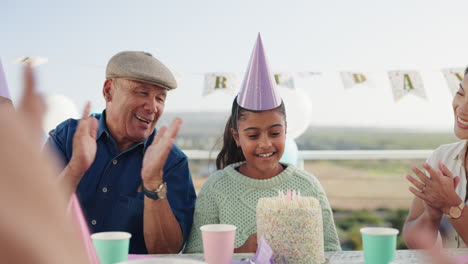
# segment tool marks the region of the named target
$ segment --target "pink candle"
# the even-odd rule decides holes
[[[286,195],[286,199],[287,201],[291,201],[291,192],[292,191],[288,190]]]

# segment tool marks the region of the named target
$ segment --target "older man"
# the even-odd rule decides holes
[[[113,56],[108,63],[102,92],[106,102],[106,108],[102,113],[93,117],[88,116],[89,104],[81,121],[70,119],[60,124],[55,130],[51,131],[48,145],[57,152],[66,165],[61,175],[69,194],[76,190],[92,232],[113,231],[126,231],[131,233],[130,253],[176,253],[180,251],[190,231],[193,219],[193,212],[196,197],[188,166],[187,157],[173,143],[181,124],[181,120],[177,118],[167,130],[164,126],[156,132],[155,125],[163,112],[168,91],[176,88],[176,82],[171,72],[160,62],[149,53],[142,52],[124,51]]]

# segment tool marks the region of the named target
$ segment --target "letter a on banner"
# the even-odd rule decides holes
[[[238,84],[238,79],[236,73],[205,73],[205,86],[202,95],[205,96],[214,92],[218,90],[222,90],[232,95],[236,95]]]
[[[445,78],[450,92],[453,97],[457,91],[458,91],[460,82],[463,80],[464,74],[464,68],[459,67],[461,68],[450,68],[442,69],[442,72]]]
[[[396,102],[398,101],[408,94],[412,94],[419,97],[426,99],[426,95],[422,81],[420,73],[415,71],[389,71],[388,73],[389,79],[391,83],[394,100]]]
[[[343,85],[345,89],[351,88],[356,85],[368,83],[366,75],[362,73],[352,72],[340,72],[341,80],[342,78]]]

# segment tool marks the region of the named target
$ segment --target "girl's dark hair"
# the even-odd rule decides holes
[[[238,121],[245,116],[245,112],[263,112],[261,111],[248,110],[238,105],[236,96],[233,101],[231,110],[231,114],[227,121],[223,135],[223,146],[216,159],[216,165],[218,170],[222,169],[231,164],[243,161],[246,161],[241,148],[237,146],[235,141],[231,132],[231,128],[237,131],[238,129]],[[282,102],[279,106],[273,109],[274,110],[279,112],[283,115],[286,121],[286,114],[284,102]]]
[[[466,67],[464,72],[465,76],[468,72],[468,67]]]

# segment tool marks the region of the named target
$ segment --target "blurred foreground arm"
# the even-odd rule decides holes
[[[45,108],[41,97],[35,92],[32,71],[27,65],[25,71],[25,89],[19,112],[15,112],[12,107],[0,105],[0,166],[2,177],[0,177],[0,241],[0,253],[3,263],[89,263],[85,249],[67,213],[67,199],[57,186],[54,175],[56,175],[50,159],[40,151],[39,136],[41,122]]]

